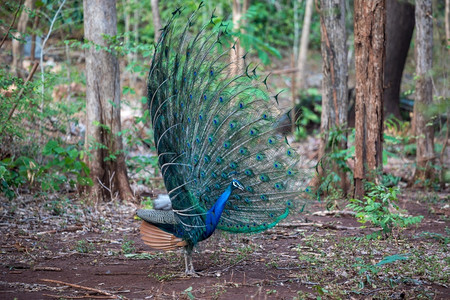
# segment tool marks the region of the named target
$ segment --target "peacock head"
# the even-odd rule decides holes
[[[233,179],[232,182],[233,188],[236,188],[242,190],[240,191],[245,191],[245,187],[236,179]]]

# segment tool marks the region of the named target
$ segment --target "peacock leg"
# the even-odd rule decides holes
[[[194,269],[192,261],[192,255],[193,247],[192,245],[188,245],[184,247],[185,253],[184,251],[185,259],[185,273],[186,275],[195,276],[197,275]]]

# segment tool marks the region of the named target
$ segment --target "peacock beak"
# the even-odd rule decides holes
[[[233,180],[233,186],[238,189],[242,191],[245,191],[245,187],[237,180]]]

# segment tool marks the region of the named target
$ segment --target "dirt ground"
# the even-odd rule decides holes
[[[407,190],[402,193],[400,205],[412,215],[423,215],[424,219],[419,225],[401,232],[386,240],[369,240],[363,237],[375,229],[362,227],[346,210],[325,213],[325,203],[316,203],[310,206],[308,213],[293,216],[278,226],[264,233],[251,235],[237,235],[220,232],[200,244],[193,256],[195,267],[200,277],[183,277],[184,261],[182,252],[154,252],[140,241],[138,229],[140,221],[134,218],[135,207],[115,202],[107,203],[93,211],[74,195],[40,199],[25,195],[11,201],[1,198],[1,256],[0,299],[237,299],[450,299],[449,274],[449,193],[424,192]],[[378,266],[381,259],[394,255],[404,255],[404,259]]]

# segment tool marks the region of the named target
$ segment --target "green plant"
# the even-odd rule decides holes
[[[95,247],[93,243],[86,240],[78,240],[75,246],[75,250],[80,253],[88,253],[93,251],[94,249],[95,251]]]
[[[348,161],[354,157],[355,146],[347,148],[348,140],[354,140],[354,130],[352,131],[344,126],[340,127],[335,127],[328,131],[325,136],[327,139],[325,151],[325,155],[321,157],[317,167],[322,170],[320,184],[317,190],[317,195],[321,196],[325,196],[324,201],[326,204],[327,209],[334,209],[338,204],[338,200],[344,198],[347,192],[344,187],[344,182],[348,183],[352,181],[353,175],[352,169],[348,166]]]
[[[389,187],[379,184],[369,182],[367,183],[368,189],[367,196],[364,196],[363,200],[353,199],[350,200],[351,204],[346,205],[351,209],[356,212],[356,217],[360,223],[370,222],[374,225],[383,228],[381,230],[369,235],[368,238],[374,238],[382,236],[386,237],[391,233],[393,228],[406,227],[421,222],[424,216],[405,216],[399,213],[400,209],[397,204],[398,200],[397,195],[399,189],[395,187]],[[391,212],[391,208],[395,209],[396,212]]]
[[[372,283],[371,276],[375,276],[376,274],[380,272],[382,266],[388,264],[401,260],[408,260],[410,255],[398,254],[386,257],[376,264],[366,264],[362,258],[358,257],[356,259],[357,263],[352,266],[357,268],[359,275],[365,275],[365,282],[371,285]],[[359,288],[364,288],[364,281],[359,281]]]
[[[121,246],[123,254],[130,254],[134,252],[135,252],[134,242],[133,240],[129,240],[126,238],[124,238]]]
[[[314,102],[313,105],[313,109],[308,108],[307,106],[303,106],[301,109],[301,114],[299,118],[295,121],[296,127],[294,134],[296,140],[300,140],[306,138],[307,134],[307,126],[314,124],[319,124],[320,122],[320,114],[321,108],[319,104]]]
[[[37,181],[41,183],[41,187],[44,191],[51,190],[59,190],[62,184],[67,183],[71,186],[75,186],[75,184],[86,185],[91,185],[92,181],[88,176],[90,172],[86,164],[82,161],[84,152],[79,150],[73,145],[64,146],[59,140],[50,140],[44,147],[42,153],[46,160],[40,166],[35,169]],[[75,178],[71,178],[72,175]]]
[[[46,209],[52,213],[54,215],[60,216],[64,215],[67,209],[67,205],[68,207],[70,204],[70,200],[66,197],[62,199],[56,199],[51,201],[45,205]]]
[[[148,277],[152,277],[161,282],[166,281],[168,281],[175,277],[175,274],[169,273],[165,274],[161,274],[153,273],[148,275],[150,276]]]
[[[192,293],[193,288],[191,287],[193,286],[191,286],[187,288],[181,293],[185,295],[191,300],[195,299],[195,298]]]

